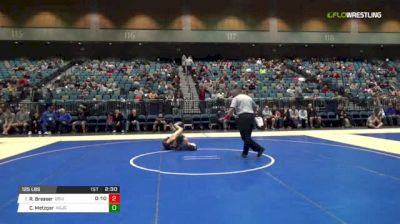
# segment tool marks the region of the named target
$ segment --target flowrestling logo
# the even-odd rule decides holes
[[[337,12],[327,12],[326,16],[327,16],[328,19],[378,19],[383,17],[382,12],[341,12],[335,11]]]

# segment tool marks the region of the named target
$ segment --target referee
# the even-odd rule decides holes
[[[235,111],[238,116],[237,125],[242,139],[244,143],[242,155],[243,158],[246,158],[248,154],[250,148],[257,152],[257,157],[263,156],[264,148],[252,140],[251,136],[254,125],[255,114],[257,110],[257,106],[251,97],[247,95],[242,93],[241,89],[236,89],[232,91],[233,98],[227,115],[225,119],[229,120]]]

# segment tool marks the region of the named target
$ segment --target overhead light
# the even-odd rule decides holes
[[[82,45],[82,43],[80,42],[78,42],[78,45]]]
[[[110,42],[107,44],[111,46],[113,44]]]
[[[14,44],[18,45],[20,43],[17,41],[15,41]]]
[[[308,44],[303,45],[307,48],[308,46]]]
[[[46,44],[47,45],[51,44],[51,42],[47,41]]]
[[[282,47],[284,45],[280,44],[279,43],[278,47]]]
[[[140,42],[137,44],[140,46],[143,44]]]
[[[333,44],[329,45],[333,48],[336,46]]]
[[[252,47],[255,47],[255,44],[253,42]]]

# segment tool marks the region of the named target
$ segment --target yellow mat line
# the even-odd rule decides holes
[[[362,147],[379,151],[396,154],[400,154],[400,141],[391,140],[379,138],[375,138],[367,136],[358,135],[342,134],[308,134],[307,136],[318,138],[331,141]]]

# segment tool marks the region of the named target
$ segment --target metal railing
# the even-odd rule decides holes
[[[201,114],[208,113],[216,113],[220,110],[226,110],[230,105],[231,99],[220,99],[200,101],[194,100],[181,100],[155,100],[135,101],[119,100],[97,101],[67,101],[39,102],[21,102],[8,105],[16,111],[23,107],[30,111],[34,111],[43,112],[50,104],[54,105],[56,109],[63,107],[67,112],[75,113],[81,104],[87,107],[88,111],[91,115],[103,115],[118,108],[122,113],[127,114],[131,109],[136,109],[139,114],[148,115],[150,114],[155,115],[159,113],[170,114],[195,114],[200,112]],[[320,111],[335,111],[339,106],[343,106],[350,111],[371,111],[378,107],[385,108],[391,103],[395,108],[400,108],[400,97],[394,97],[382,98],[378,100],[372,98],[360,100],[350,99],[341,97],[339,98],[292,98],[270,99],[253,99],[260,108],[264,108],[267,104],[271,108],[281,109],[294,106],[297,108],[305,107],[310,103]]]

